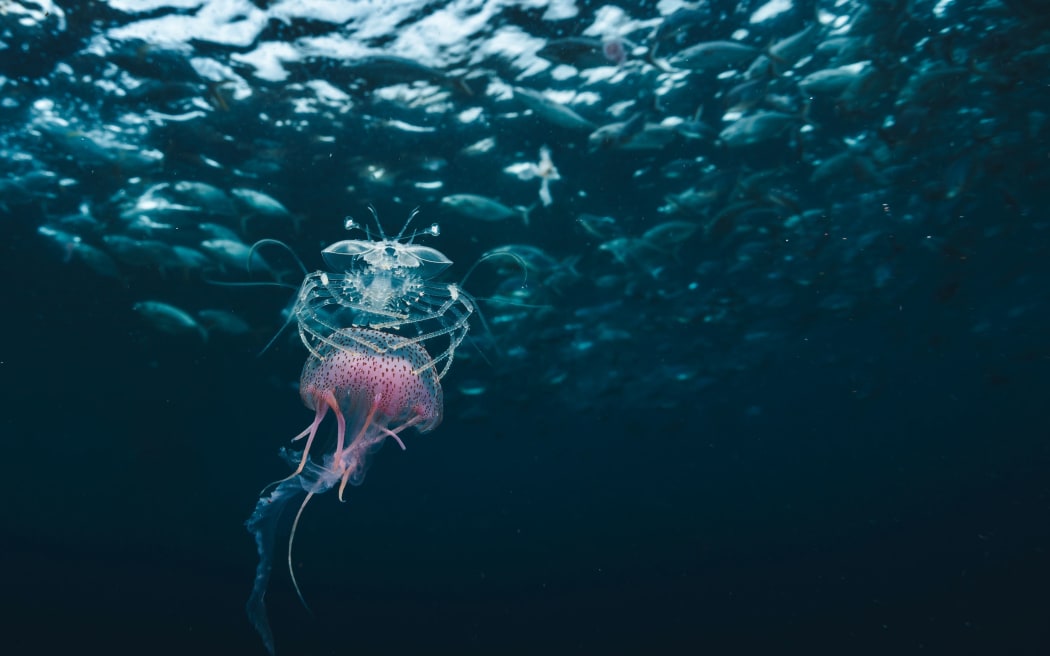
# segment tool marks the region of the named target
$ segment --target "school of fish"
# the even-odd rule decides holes
[[[563,403],[584,408],[606,403],[677,404],[716,382],[758,366],[798,342],[813,323],[890,310],[917,293],[947,260],[965,259],[975,239],[989,244],[1047,224],[1037,203],[1049,180],[1050,23],[1033,0],[890,0],[588,3],[571,1],[320,3],[213,0],[88,3],[78,7],[38,0],[6,4],[0,14],[0,123],[2,220],[33,233],[37,249],[78,275],[129,288],[129,310],[153,339],[189,341],[209,350],[238,339],[261,347],[283,321],[287,303],[223,283],[299,284],[302,273],[280,249],[251,249],[257,239],[279,238],[306,259],[341,236],[343,217],[373,204],[392,224],[413,209],[442,226],[442,251],[466,266],[492,253],[471,282],[486,318],[482,350],[497,354],[488,373],[463,375],[457,394],[481,396],[490,380],[528,375]],[[243,308],[272,302],[259,314]]]

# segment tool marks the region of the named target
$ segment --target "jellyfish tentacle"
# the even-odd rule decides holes
[[[261,637],[268,652],[272,655],[275,650],[273,634],[267,616],[265,604],[265,596],[272,570],[274,545],[277,527],[281,514],[288,503],[304,490],[299,482],[289,480],[277,485],[268,496],[263,496],[258,500],[255,510],[245,525],[255,538],[259,558],[252,590],[246,605],[247,613],[252,624]]]
[[[332,408],[337,420],[337,440],[336,455],[342,451],[346,432],[346,424],[345,417],[340,408],[332,392],[328,391],[325,398],[325,403]]]
[[[304,447],[302,458],[298,467],[292,475],[293,476],[297,475],[302,472],[307,462],[311,446],[321,423],[326,415],[329,408],[332,408],[338,415],[338,407],[331,392],[328,392],[323,398],[323,403],[316,404],[315,417],[310,426],[291,441],[299,440],[304,436],[308,435],[307,441]]]
[[[353,470],[357,460],[356,453],[352,453],[351,455],[353,459],[353,466],[348,466],[343,470],[338,491],[338,498],[340,502],[345,502],[343,495],[345,487]]]
[[[403,442],[399,437],[399,433],[406,429],[419,423],[423,420],[423,415],[417,415],[400,426],[392,429],[385,427],[380,427],[381,431],[393,438],[398,444],[403,451],[407,450]]]
[[[310,490],[299,507],[292,524],[289,538],[287,559],[290,578],[297,595],[306,610],[312,612],[306,602],[296,578],[293,565],[293,551],[294,539],[301,516],[307,504],[314,495],[316,490]]]

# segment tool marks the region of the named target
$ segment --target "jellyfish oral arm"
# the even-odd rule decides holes
[[[255,538],[259,557],[252,591],[246,606],[247,613],[252,624],[262,639],[267,650],[271,655],[275,653],[274,639],[265,608],[265,597],[272,570],[276,531],[281,514],[289,502],[303,492],[303,488],[297,477],[278,484],[269,495],[260,498],[252,515],[246,522],[246,526]]]
[[[315,413],[315,417],[312,423],[302,432],[293,438],[292,441],[296,441],[306,436],[307,439],[299,466],[288,478],[292,478],[302,472],[308,460],[310,449],[319,427],[330,407],[337,407],[333,396],[329,393],[322,403],[318,404]]]

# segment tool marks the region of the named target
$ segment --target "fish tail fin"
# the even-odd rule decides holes
[[[531,214],[540,204],[534,201],[532,204],[526,207],[524,206],[519,206],[518,208],[520,211],[523,224],[526,228],[530,226]]]

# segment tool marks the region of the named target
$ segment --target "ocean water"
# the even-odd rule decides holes
[[[527,2],[262,2],[202,0],[84,5],[39,0],[0,8],[0,221],[6,328],[0,349],[5,467],[0,528],[5,653],[267,653],[245,612],[258,558],[247,521],[265,485],[292,473],[279,451],[314,418],[299,397],[299,374],[309,354],[294,327],[282,330],[303,271],[330,270],[320,252],[336,241],[394,239],[415,207],[411,242],[436,249],[453,262],[436,280],[470,295],[478,309],[445,377],[442,424],[375,452],[363,484],[313,498],[299,521],[291,565],[308,609],[298,600],[285,559],[291,512],[279,522],[267,607],[277,654],[548,654],[577,653],[1044,654],[1049,647],[1050,375],[1050,224],[1046,216],[1050,163],[1050,27],[1034,2],[653,3]],[[335,442],[330,418],[317,436],[317,463]]]

